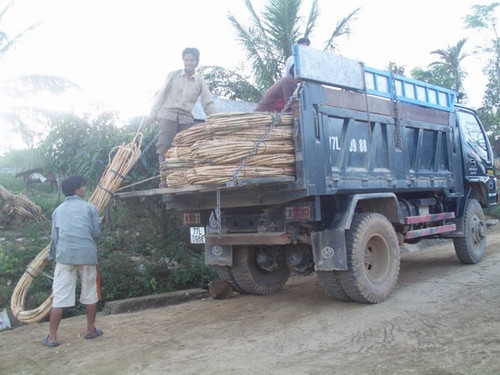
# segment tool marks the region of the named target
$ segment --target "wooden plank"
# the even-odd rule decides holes
[[[325,105],[365,112],[367,112],[367,107],[370,114],[379,114],[394,117],[395,109],[395,104],[390,100],[356,92],[329,88],[325,88],[325,92],[326,100]],[[433,123],[441,125],[449,125],[449,113],[441,110],[402,103],[398,103],[398,111],[401,120],[410,119],[417,121],[421,121]]]

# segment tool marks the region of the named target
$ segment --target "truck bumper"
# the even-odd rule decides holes
[[[216,233],[207,233],[205,237],[207,244],[216,245],[284,245],[292,243],[290,236],[285,232],[273,232],[271,233],[267,232],[265,233],[245,233],[223,234],[219,237]]]

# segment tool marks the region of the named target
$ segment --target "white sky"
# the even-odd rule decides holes
[[[0,29],[9,33],[11,37],[29,25],[41,21],[41,25],[25,37],[21,43],[0,62],[0,80],[24,74],[44,74],[61,76],[78,84],[92,101],[101,100],[111,107],[130,115],[143,114],[147,112],[153,96],[169,71],[182,67],[181,52],[186,46],[198,47],[201,52],[200,65],[218,65],[231,69],[245,62],[245,54],[235,39],[236,35],[227,18],[229,10],[240,22],[248,24],[249,17],[243,0],[184,0],[180,1],[148,0],[16,0],[13,6],[0,22]],[[384,70],[390,60],[406,68],[406,72],[417,66],[426,68],[429,63],[438,59],[430,51],[456,44],[462,38],[470,38],[463,49],[471,54],[475,45],[481,43],[478,33],[464,28],[462,19],[474,4],[487,5],[493,1],[475,0],[319,0],[320,13],[319,26],[311,37],[313,47],[322,49],[337,21],[358,7],[362,7],[358,19],[352,25],[352,36],[340,42],[338,54],[364,62],[369,66]],[[471,55],[462,62],[469,75],[465,82],[470,105],[480,107],[486,79],[481,72],[482,61]],[[6,147],[6,129],[0,129],[0,154]],[[266,0],[252,0],[255,8],[259,12]],[[304,17],[310,8],[311,0],[303,0]],[[8,1],[0,0],[0,11]]]

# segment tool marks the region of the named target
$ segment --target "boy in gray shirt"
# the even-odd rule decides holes
[[[49,347],[55,347],[59,345],[57,338],[57,331],[61,320],[64,307],[75,306],[76,285],[78,276],[81,282],[80,302],[86,305],[87,319],[87,328],[85,339],[91,339],[101,336],[103,332],[94,326],[97,309],[96,304],[100,299],[100,281],[97,266],[97,246],[96,241],[101,235],[98,213],[94,205],[83,200],[86,192],[86,180],[80,176],[72,176],[62,181],[61,185],[63,192],[67,198],[53,213],[52,218],[51,245],[47,261],[57,260],[54,274],[52,300],[52,307],[50,315],[49,335],[42,340],[42,344]]]

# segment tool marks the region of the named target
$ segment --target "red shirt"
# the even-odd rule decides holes
[[[255,111],[267,112],[271,112],[275,111],[278,112],[282,110],[288,100],[293,94],[296,88],[298,81],[292,76],[287,76],[282,78],[270,87],[266,92],[261,100],[256,107]]]

